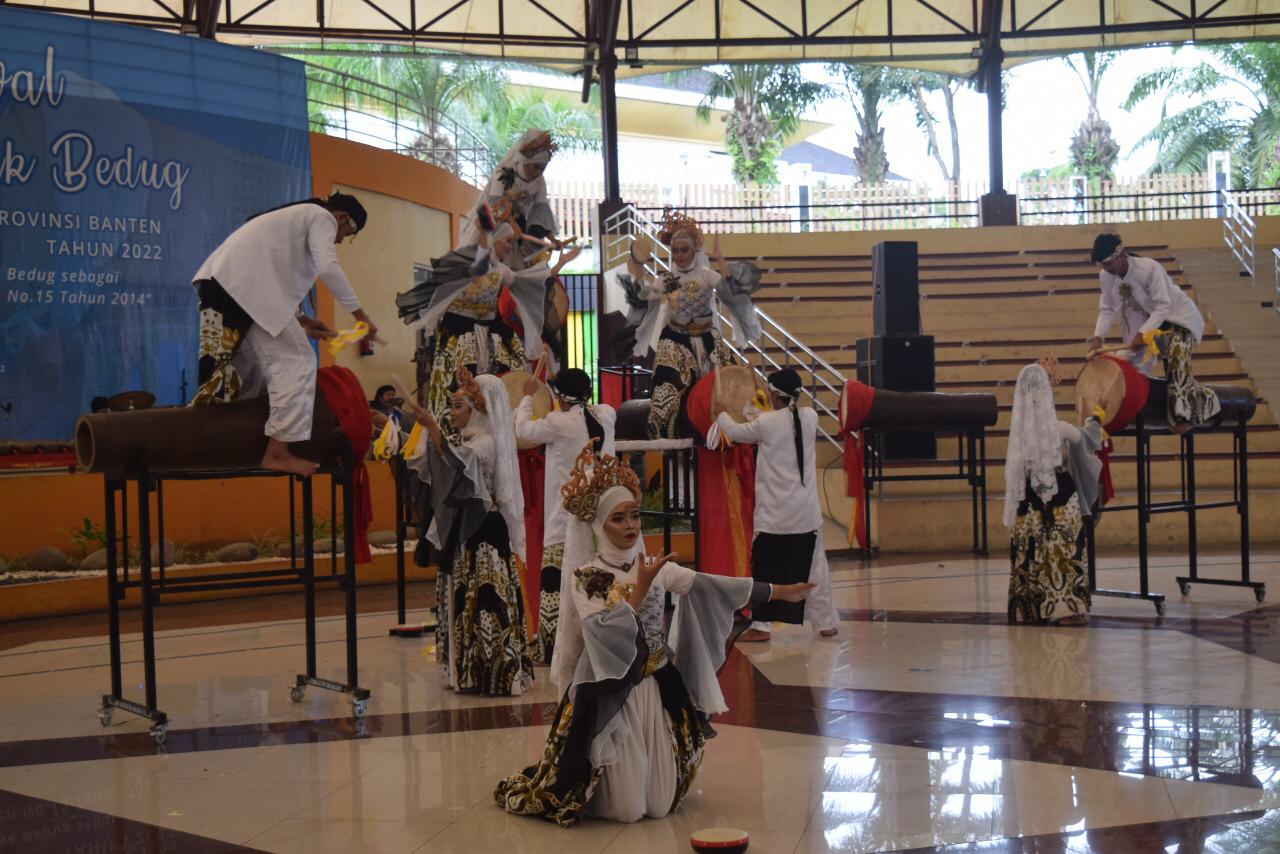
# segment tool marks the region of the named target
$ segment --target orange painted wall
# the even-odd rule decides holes
[[[449,214],[455,238],[461,217],[474,203],[478,190],[445,171],[432,165],[369,146],[319,134],[311,134],[313,193],[326,196],[334,184],[367,189]],[[285,537],[288,531],[288,505],[284,482],[257,480],[228,480],[169,484],[166,488],[166,537],[180,543],[250,540],[270,536]],[[47,545],[68,549],[67,531],[78,528],[85,517],[101,525],[103,518],[103,482],[100,475],[53,474],[0,475],[0,555],[24,554]],[[386,465],[369,464],[374,501],[374,530],[389,529],[393,526],[394,494]],[[316,482],[316,516],[329,517],[328,481],[322,478]],[[325,288],[319,287],[320,317],[333,321],[333,303]],[[360,241],[378,241],[378,230],[371,228]],[[321,347],[323,363],[334,361]],[[137,513],[131,508],[130,519],[132,531]],[[382,322],[400,322],[393,317]]]
[[[479,190],[449,172],[430,164],[380,149],[321,134],[311,133],[311,148],[313,194],[327,197],[336,183],[353,188],[363,188],[451,214],[451,244],[456,240],[462,218],[475,204]],[[334,319],[334,302],[326,290],[320,286],[317,315],[332,326]],[[321,364],[334,364],[334,359],[322,348]],[[372,223],[368,239],[377,240],[376,230]],[[394,318],[383,318],[378,323],[397,322]]]

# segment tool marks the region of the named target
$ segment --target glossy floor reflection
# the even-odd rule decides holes
[[[159,694],[172,726],[164,748],[154,746],[142,721],[122,713],[106,730],[96,720],[97,695],[107,688],[103,637],[64,637],[0,650],[0,851],[144,851],[629,852],[686,851],[691,830],[726,823],[751,831],[751,852],[898,851],[1280,851],[1280,646],[1276,613],[1244,591],[1204,586],[1182,601],[1171,578],[1181,570],[1174,558],[1161,558],[1152,578],[1172,598],[1163,620],[1146,603],[1099,599],[1089,628],[1007,626],[1003,616],[1006,575],[998,560],[899,558],[871,565],[839,560],[833,568],[837,602],[846,618],[836,639],[818,639],[801,629],[780,626],[769,644],[740,644],[721,676],[731,711],[721,718],[693,790],[679,813],[629,826],[589,821],[569,830],[505,814],[491,802],[494,782],[537,757],[556,695],[541,669],[535,691],[516,700],[457,696],[442,688],[428,639],[389,639],[386,615],[361,615],[361,683],[373,691],[366,719],[356,722],[341,696],[313,689],[296,705],[287,692],[302,658],[300,623],[287,618],[221,626],[159,624]],[[321,671],[342,669],[341,622],[320,623]],[[1255,577],[1280,582],[1280,557],[1256,555]],[[141,681],[135,637],[125,647],[128,690]],[[1103,569],[1119,577],[1129,570],[1117,558]],[[1217,557],[1215,571],[1231,572],[1231,557]]]

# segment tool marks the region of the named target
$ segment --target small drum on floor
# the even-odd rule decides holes
[[[684,419],[692,429],[697,438],[704,438],[711,425],[721,412],[726,412],[736,423],[743,423],[746,419],[743,413],[746,406],[751,403],[757,392],[765,389],[764,382],[752,368],[742,365],[732,365],[717,368],[700,379],[687,391],[682,406]]]
[[[524,396],[523,386],[533,377],[528,371],[514,370],[499,375],[506,389],[513,412],[518,407]],[[545,383],[540,381],[538,390],[533,396],[533,418],[538,419],[545,417],[552,409],[552,397],[549,389]],[[538,447],[538,444],[517,439],[517,448],[523,450]]]
[[[749,835],[747,831],[736,828],[724,827],[698,829],[691,835],[690,842],[693,851],[708,854],[742,854],[747,851],[749,844]]]

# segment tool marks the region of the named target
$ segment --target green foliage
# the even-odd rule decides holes
[[[601,131],[598,111],[587,109],[574,98],[563,94],[533,90],[522,90],[510,95],[505,92],[488,99],[472,109],[473,125],[489,148],[500,156],[512,147],[525,131],[536,128],[549,131],[558,146],[562,149],[596,151],[601,148]]]
[[[1115,165],[1121,151],[1113,135],[1110,124],[1099,115],[1098,103],[1103,75],[1115,60],[1115,54],[1096,51],[1086,51],[1080,54],[1067,57],[1063,60],[1078,77],[1088,98],[1088,109],[1087,116],[1077,129],[1069,147],[1071,158],[1070,164],[1077,174],[1081,174],[1093,181],[1113,178]]]
[[[829,93],[826,86],[805,79],[797,66],[777,64],[742,64],[707,70],[712,79],[696,111],[699,119],[708,123],[717,99],[732,99],[732,105],[725,118],[725,146],[732,159],[734,176],[739,182],[763,186],[775,186],[778,182],[775,162],[789,138],[800,128],[802,112]]]
[[[91,545],[93,551],[106,548],[108,538],[105,529],[88,518],[84,517],[80,528],[72,530],[60,529],[60,532],[68,536],[70,542],[81,550],[81,559],[89,554]],[[117,543],[122,539],[122,535],[118,531],[116,535]]]
[[[1128,109],[1153,98],[1162,98],[1162,115],[1154,127],[1138,141],[1138,147],[1149,144],[1157,145],[1157,157],[1152,172],[1199,172],[1205,169],[1210,151],[1231,151],[1234,181],[1237,186],[1270,186],[1280,180],[1280,44],[1269,42],[1244,42],[1199,48],[1204,60],[1191,67],[1170,66],[1153,70],[1137,77],[1124,106]],[[1167,102],[1174,98],[1189,99],[1190,105],[1170,113]]]

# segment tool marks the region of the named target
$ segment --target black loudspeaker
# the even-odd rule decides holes
[[[918,269],[918,243],[904,241],[887,241],[873,245],[872,251],[873,297],[873,335],[878,336],[898,335],[911,336],[920,334],[919,280]]]
[[[857,376],[860,382],[874,387],[897,391],[920,392],[935,392],[935,361],[934,340],[932,336],[914,335],[910,336],[881,336],[856,340]],[[882,437],[884,458],[889,459],[933,459],[937,457],[936,435],[931,432],[894,431]]]

